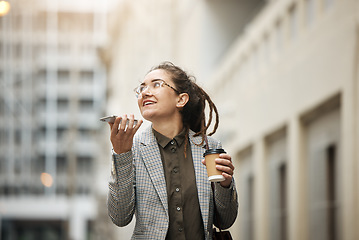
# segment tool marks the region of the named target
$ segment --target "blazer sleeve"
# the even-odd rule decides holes
[[[218,227],[222,229],[226,229],[232,226],[236,219],[238,212],[238,202],[234,179],[232,179],[232,182],[229,188],[225,188],[220,185],[220,183],[215,183],[215,203],[217,212],[215,213],[214,224]]]
[[[226,229],[232,226],[235,221],[237,217],[238,211],[238,200],[237,193],[235,185],[235,181],[232,177],[232,182],[229,188],[225,188],[220,185],[220,183],[215,183],[215,193],[214,191],[215,204],[217,212],[214,215],[214,225],[222,229]],[[208,137],[210,146],[218,148],[222,148],[222,144],[218,141],[210,137]]]
[[[107,204],[108,209],[108,213],[113,223],[121,227],[128,225],[131,221],[133,217],[135,210],[135,177],[132,151],[120,154],[113,154],[112,175],[112,179],[109,183],[109,190]]]

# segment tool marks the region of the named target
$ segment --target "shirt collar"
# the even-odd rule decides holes
[[[181,146],[184,141],[186,136],[186,132],[185,128],[177,135],[172,139],[169,138],[156,131],[156,130],[152,128],[152,130],[156,138],[159,145],[163,148],[165,148],[172,140],[179,146]]]

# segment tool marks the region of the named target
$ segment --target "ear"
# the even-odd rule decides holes
[[[186,105],[189,100],[189,96],[188,93],[182,93],[178,95],[176,107],[181,108],[182,108]]]

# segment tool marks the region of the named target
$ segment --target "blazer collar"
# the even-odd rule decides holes
[[[141,144],[145,146],[149,145],[153,145],[151,144],[156,143],[156,139],[152,131],[152,125],[148,127],[144,130],[144,134],[142,134],[142,138],[140,140]]]
[[[193,143],[197,146],[205,148],[205,142],[202,143],[202,137],[200,136],[194,136],[195,132],[191,130],[189,130],[189,137],[192,143]]]

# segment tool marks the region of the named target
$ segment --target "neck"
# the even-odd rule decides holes
[[[182,120],[181,118],[180,121],[174,121],[176,122],[171,121],[157,122],[153,122],[153,123],[152,127],[158,132],[167,137],[172,139],[173,138],[179,134],[183,129],[183,125]]]

